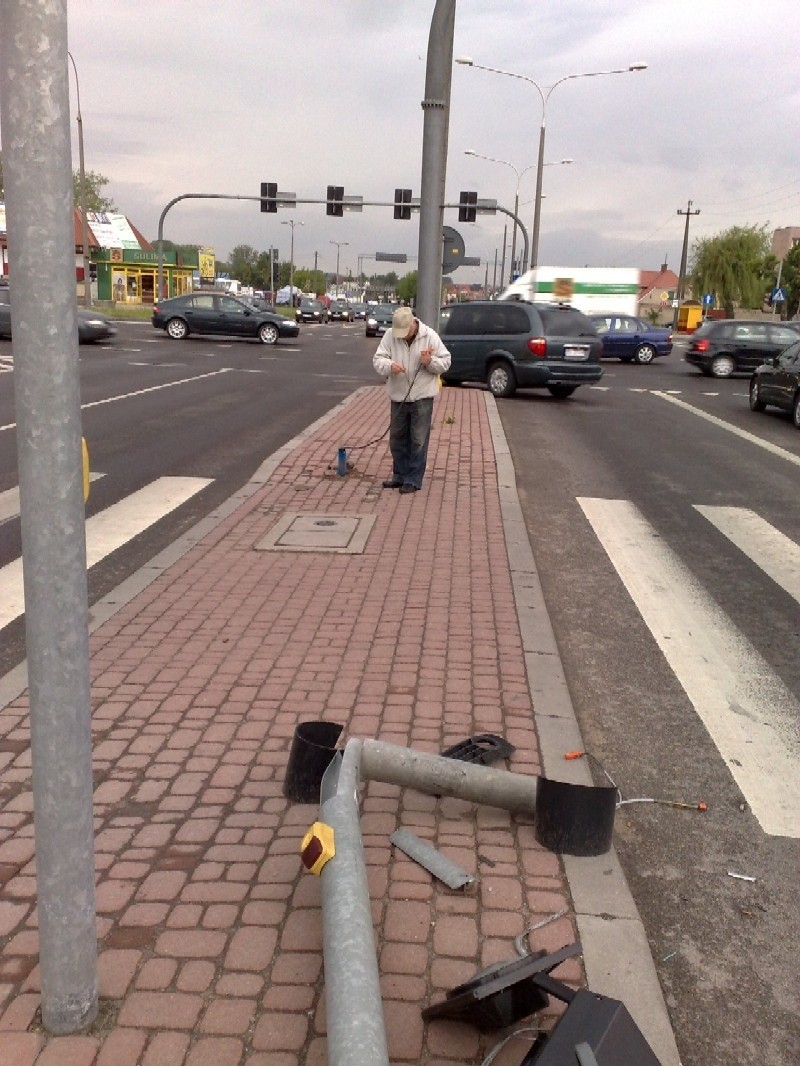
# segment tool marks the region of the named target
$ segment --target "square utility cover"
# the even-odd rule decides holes
[[[362,553],[377,516],[297,513],[291,513],[283,516],[273,527],[264,539],[256,545],[256,550],[305,552]]]

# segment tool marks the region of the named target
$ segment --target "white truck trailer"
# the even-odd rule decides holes
[[[528,271],[505,289],[498,298],[502,300],[525,299],[533,302],[568,303],[587,314],[611,312],[634,315],[638,314],[638,299],[640,288],[640,274],[637,268],[604,268],[546,267],[542,266]]]

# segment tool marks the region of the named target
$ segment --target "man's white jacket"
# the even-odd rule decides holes
[[[436,396],[439,388],[438,375],[448,370],[451,363],[451,356],[438,334],[424,323],[418,321],[418,331],[410,345],[404,338],[394,338],[390,327],[383,336],[373,358],[373,365],[378,374],[387,379],[387,390],[390,400],[412,402],[428,396]],[[432,349],[432,357],[429,366],[420,365],[419,356],[424,349]],[[405,368],[405,374],[391,374],[391,362],[397,362]]]

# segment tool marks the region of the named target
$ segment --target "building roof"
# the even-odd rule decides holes
[[[678,288],[679,279],[677,275],[664,264],[659,271],[640,270],[640,278],[638,300],[644,299],[655,290],[674,290]]]
[[[153,246],[130,220],[127,216],[124,216],[142,250],[147,251],[153,251]],[[80,209],[76,207],[73,211],[75,242],[76,247],[82,245],[82,218]],[[101,245],[92,232],[91,223],[88,224],[88,241],[90,250],[95,249],[99,249]]]

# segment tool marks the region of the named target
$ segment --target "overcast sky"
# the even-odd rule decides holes
[[[648,64],[645,72],[566,81],[555,88],[547,105],[546,163],[570,157],[574,163],[545,168],[540,247],[541,264],[658,267],[664,258],[678,271],[687,200],[702,212],[691,220],[690,237],[713,234],[732,225],[800,226],[800,2],[790,0],[457,0],[454,55],[534,79],[544,90],[566,75]],[[106,191],[148,238],[156,239],[159,215],[168,201],[184,191],[258,195],[261,181],[271,180],[302,198],[323,198],[329,182],[370,200],[391,200],[396,186],[420,190],[425,64],[434,0],[69,0],[69,45],[79,72],[87,167],[111,179]],[[465,188],[512,208],[518,178],[511,167],[468,157],[465,148],[503,160],[520,170],[521,219],[531,231],[542,101],[533,84],[457,64],[453,66],[446,197],[452,203]],[[288,259],[290,229],[280,221],[294,217],[296,264],[334,270],[338,240],[342,274],[378,251],[418,253],[418,214],[409,222],[394,221],[389,208],[368,208],[340,219],[327,218],[322,205],[263,215],[255,202],[188,202],[172,207],[163,236],[176,241],[211,245],[221,259],[236,245],[274,246]],[[502,251],[504,216],[482,217],[477,225],[459,224],[453,211],[444,218],[464,235],[467,253],[492,264]],[[483,268],[460,268],[455,281],[483,280]]]

